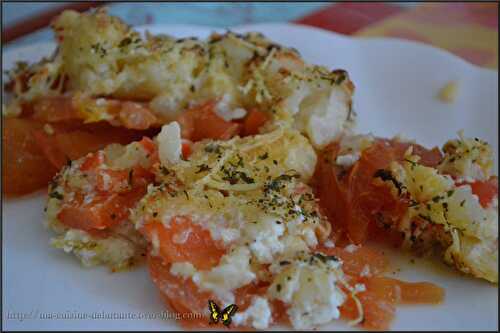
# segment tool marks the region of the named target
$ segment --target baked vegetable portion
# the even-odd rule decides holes
[[[206,41],[194,38],[180,39],[164,35],[153,36],[149,34],[143,37],[119,20],[101,9],[93,12],[81,14],[71,11],[64,11],[52,24],[59,47],[51,58],[29,66],[22,66],[12,73],[10,87],[15,99],[8,108],[11,114],[24,113],[29,105],[39,114],[47,114],[46,119],[58,111],[60,103],[66,103],[65,116],[80,119],[85,122],[106,121],[126,127],[142,129],[161,125],[173,120],[191,105],[204,103],[208,100],[218,100],[217,113],[226,120],[244,118],[246,111],[255,108],[266,113],[276,122],[292,122],[317,145],[323,145],[352,125],[351,98],[354,87],[344,70],[329,70],[324,67],[307,64],[295,50],[276,44],[257,32],[240,35],[230,32],[222,35],[212,34]],[[142,123],[135,123],[133,117],[141,118]],[[127,104],[119,103],[124,100],[131,102]]]
[[[196,141],[201,138],[226,139],[236,135],[245,136],[286,126],[294,127],[307,136],[315,147],[321,147],[351,128],[355,121],[351,99],[355,88],[346,72],[308,64],[300,56],[296,50],[274,43],[259,33],[237,34],[230,32],[223,34],[213,34],[206,40],[191,38],[178,39],[167,35],[141,35],[115,17],[109,16],[103,8],[83,14],[72,11],[64,11],[52,24],[58,47],[52,56],[34,64],[21,63],[9,73],[10,81],[6,86],[10,98],[3,110],[7,142],[12,137],[27,144],[8,143],[12,146],[11,152],[3,155],[4,165],[15,176],[10,183],[4,173],[4,192],[9,195],[24,194],[42,187],[55,172],[49,163],[58,169],[69,160],[77,159],[110,143],[126,144],[145,136],[153,137],[164,124],[177,120],[181,126],[183,138]],[[28,177],[24,171],[32,170],[31,159],[47,166],[45,174],[35,173]],[[112,129],[94,135],[92,124]],[[40,138],[29,134],[34,127],[47,129],[39,133]],[[83,142],[70,146],[64,143],[69,140]],[[63,137],[59,137],[60,126],[65,128]],[[19,162],[24,160],[29,164],[25,167]],[[4,141],[4,150],[11,148]],[[24,121],[9,121],[13,118]]]
[[[338,229],[333,231],[339,239],[343,234],[359,245],[370,239],[382,239],[420,253],[439,253],[445,261],[461,271],[494,283],[498,282],[498,178],[491,175],[492,151],[488,144],[476,138],[469,139],[460,134],[459,139],[448,141],[443,147],[442,152],[436,148],[429,150],[412,142],[406,142],[396,139],[389,140],[365,136],[347,136],[332,144],[320,155],[315,177],[316,192],[332,223]]]

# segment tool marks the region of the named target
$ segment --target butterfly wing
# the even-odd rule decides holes
[[[221,317],[221,313],[220,309],[216,303],[214,301],[210,300],[208,302],[209,312],[210,310],[210,316],[211,322],[216,323],[218,322]]]
[[[231,324],[232,320],[232,315],[234,315],[238,309],[238,307],[234,304],[232,304],[228,306],[222,311],[222,321],[225,326],[229,326]]]

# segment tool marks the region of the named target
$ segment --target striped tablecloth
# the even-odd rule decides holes
[[[108,5],[110,14],[119,16],[131,25],[152,24],[168,24],[177,23],[209,25],[219,27],[265,22],[282,22],[287,21],[314,26],[345,34],[366,37],[394,37],[418,41],[445,49],[476,65],[494,69],[498,68],[498,3],[464,3],[454,2],[452,3],[430,3],[404,6],[391,3],[339,3],[335,4],[321,3],[171,3],[153,4],[115,3]],[[48,28],[44,28],[7,43],[6,49],[20,45],[51,39],[52,35]],[[3,40],[8,40],[30,25],[29,19],[27,22],[17,22],[17,26],[3,27]],[[40,25],[42,17],[34,18]]]
[[[301,23],[317,26],[331,30],[366,37],[394,37],[412,40],[421,42],[445,49],[474,64],[489,68],[498,68],[498,3],[429,3],[418,5],[410,9],[406,9],[392,5],[372,3],[368,4],[360,3],[347,3],[323,9],[297,21]]]

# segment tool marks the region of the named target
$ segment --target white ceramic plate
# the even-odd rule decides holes
[[[498,72],[476,67],[444,51],[417,43],[392,39],[355,39],[313,28],[286,24],[264,24],[233,28],[237,32],[260,31],[275,41],[298,49],[308,62],[348,70],[356,87],[354,107],[359,116],[358,131],[390,136],[400,133],[425,145],[441,145],[463,127],[467,136],[475,136],[489,141],[495,152],[495,167],[498,172]],[[3,241],[3,329],[76,329],[163,330],[179,328],[175,320],[168,318],[144,266],[131,272],[110,274],[105,268],[83,269],[74,258],[48,246],[50,234],[42,225],[45,195],[40,193],[23,198],[4,202],[2,219]],[[461,275],[443,265],[420,259],[410,265],[410,256],[395,256],[396,276],[411,281],[428,280],[446,288],[446,299],[443,305],[436,306],[399,306],[392,330],[498,330],[498,290],[496,285]],[[8,51],[3,56],[5,70],[18,60],[35,61],[51,52],[54,44],[42,44]],[[151,26],[146,28],[154,33],[168,33],[179,37],[192,36],[206,37],[214,29],[192,26]],[[459,92],[455,103],[445,104],[434,98],[440,88],[451,80],[459,81]],[[47,319],[56,316],[63,318],[125,316],[143,317],[140,319]],[[330,329],[349,329],[344,323],[333,323],[323,328]]]

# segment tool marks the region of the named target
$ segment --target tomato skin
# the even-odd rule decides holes
[[[184,142],[182,142],[182,155],[184,159],[188,159],[192,152],[191,146],[191,142],[187,140],[184,140]]]
[[[153,127],[157,124],[158,120],[154,113],[144,104],[135,102],[110,99],[104,99],[104,104],[99,104],[99,100],[75,95],[76,96],[63,96],[47,97],[41,98],[35,101],[32,106],[33,111],[32,114],[33,118],[45,122],[60,122],[83,121],[87,118],[82,111],[89,107],[98,106],[105,109],[106,114],[114,116],[114,122],[119,121],[122,126],[129,129],[144,130]]]
[[[72,97],[60,96],[53,97],[45,97],[38,100],[34,102],[33,107],[33,118],[41,121],[48,122],[60,122],[78,120],[80,119],[75,101]]]
[[[146,193],[145,186],[135,188],[131,191],[123,191],[123,193],[112,193],[108,192],[104,193],[97,193],[90,202],[85,202],[82,194],[77,192],[76,199],[70,202],[65,202],[58,214],[57,217],[60,222],[68,227],[85,231],[94,236],[99,237],[109,237],[109,229],[122,223],[128,219],[131,210],[135,205]]]
[[[69,159],[64,153],[58,146],[56,138],[47,134],[46,134],[44,130],[38,130],[33,133],[33,135],[37,141],[37,142],[44,153],[46,157],[55,168],[59,170],[65,165],[67,164]]]
[[[436,148],[429,150],[419,145],[384,139],[376,138],[372,145],[365,149],[356,163],[352,166],[345,169],[335,163],[340,150],[339,143],[332,143],[320,153],[313,181],[316,194],[332,225],[335,237],[339,237],[343,230],[347,231],[347,236],[354,244],[364,244],[367,240],[381,235],[373,232],[373,224],[389,226],[393,223],[399,221],[405,213],[408,207],[408,200],[394,196],[389,186],[374,181],[374,174],[381,169],[387,169],[393,161],[402,161],[408,148],[413,146],[413,154],[420,156],[420,163],[427,166],[435,166],[443,159],[440,151]],[[391,243],[398,243],[397,235],[390,234]]]
[[[118,207],[120,204],[118,196],[108,197],[104,202],[94,203],[83,206],[76,204],[70,205],[62,208],[57,217],[63,224],[69,227],[86,231],[89,231],[93,229],[102,230],[117,224],[123,219],[126,214],[126,210]]]
[[[157,147],[153,140],[151,138],[147,137],[143,137],[139,142],[140,145],[151,155],[156,153],[157,151]]]
[[[181,320],[180,322],[183,327],[190,328],[213,328],[214,326],[210,324],[208,306],[208,300],[213,300],[220,305],[218,298],[212,292],[200,290],[191,278],[184,279],[178,276],[174,276],[170,271],[171,265],[163,260],[161,256],[155,256],[149,253],[147,259],[150,275],[154,283],[158,289],[159,293],[167,308],[171,309],[180,314],[202,314],[201,318]],[[235,299],[235,303],[238,307],[238,312],[243,312],[249,307],[253,298],[258,295],[264,295],[269,287],[268,283],[251,283],[234,290]],[[275,300],[270,300],[269,304],[272,310],[273,318],[273,323],[288,324],[288,318],[286,312],[287,308],[282,302]],[[240,326],[236,327],[233,323],[228,329],[246,330],[250,328]],[[219,328],[222,326],[215,326]]]
[[[124,144],[140,138],[146,133],[119,128],[114,128],[109,125],[96,123],[88,125],[61,123],[53,123],[49,125],[53,132],[48,134],[46,124],[27,118],[5,118],[4,122],[2,159],[4,168],[3,177],[4,183],[3,190],[6,195],[18,195],[25,194],[44,187],[60,169],[70,161],[80,158],[91,152],[101,149],[111,143],[119,143]]]
[[[131,129],[144,130],[149,128],[153,126],[157,123],[157,119],[153,112],[143,105],[139,103],[125,101],[121,106],[121,109],[119,113],[119,118],[124,127]]]
[[[227,252],[220,245],[212,239],[209,231],[194,223],[187,217],[181,217],[179,216],[172,219],[166,226],[162,223],[156,222],[146,223],[141,230],[150,243],[154,242],[154,238],[158,236],[160,255],[166,263],[183,262],[190,262],[198,269],[207,270],[217,265],[220,259]]]
[[[192,322],[193,326],[198,326],[202,325],[208,327],[208,299],[215,299],[211,292],[204,291],[200,291],[191,279],[185,279],[173,275],[170,271],[171,264],[167,263],[160,257],[148,254],[147,258],[150,275],[154,283],[158,288],[165,303],[175,311],[179,313],[200,313],[204,315],[201,319]],[[191,321],[185,321],[184,324],[190,325]]]
[[[99,230],[104,230],[114,226],[124,221],[129,216],[129,210],[145,193],[145,189],[123,194],[101,195],[96,196],[90,203],[84,203],[81,196],[75,201],[65,204],[57,216],[62,223],[69,227],[86,231]]]
[[[242,134],[244,136],[254,135],[259,133],[260,127],[266,123],[269,119],[266,113],[263,112],[256,109],[251,109],[248,114],[244,119],[243,123]]]
[[[96,175],[96,183],[95,187],[99,192],[110,193],[114,193],[127,192],[130,187],[130,183],[133,179],[133,169],[129,171],[125,170],[100,170]],[[129,175],[131,176],[129,180]]]
[[[181,137],[195,142],[203,139],[226,140],[240,133],[240,124],[224,120],[223,118],[216,114],[215,110],[216,100],[212,100],[188,110],[182,113],[177,120],[181,127]]]
[[[392,139],[393,140],[383,139],[378,139],[382,142],[385,142],[394,152],[394,158],[398,161],[403,161],[405,153],[410,146],[412,147],[412,154],[420,157],[420,158],[418,163],[428,167],[435,167],[443,160],[443,156],[439,148],[435,147],[428,149],[420,145],[408,142],[403,142]]]
[[[463,185],[470,185],[473,194],[477,195],[479,199],[481,206],[485,208],[488,207],[495,197],[498,197],[498,177],[492,175],[489,180],[483,181],[478,180],[471,183],[469,182],[465,182],[457,184],[458,186]]]
[[[319,251],[327,255],[332,255],[342,260],[342,268],[345,274],[355,277],[360,276],[366,265],[370,267],[370,274],[379,275],[389,270],[389,263],[387,258],[383,255],[381,251],[365,245],[357,247],[352,251],[347,250],[344,248],[337,246],[330,248],[322,246],[316,249]]]
[[[327,216],[332,225],[332,237],[335,243],[342,238],[350,213],[346,188],[347,174],[338,166],[334,162],[340,148],[338,144],[334,143],[326,148],[318,157],[315,173],[313,177],[314,188],[316,197],[319,199],[321,207]]]
[[[101,150],[97,152],[88,154],[83,162],[80,167],[80,170],[84,172],[96,170],[100,165],[104,163],[104,154]]]
[[[114,133],[104,136],[99,133],[92,133],[89,131],[77,129],[73,130],[58,126],[54,126],[54,133],[49,134],[43,129],[35,131],[33,134],[37,140],[37,143],[40,147],[49,161],[59,170],[71,160],[75,160],[84,156],[88,153],[97,151],[114,142],[129,142],[122,139]]]
[[[40,147],[33,133],[43,128],[43,124],[30,119],[14,118],[3,118],[2,147],[2,191],[7,196],[16,196],[26,194],[42,188],[48,184],[58,170],[51,164]]]
[[[130,209],[145,195],[147,186],[154,180],[154,173],[138,165],[126,170],[116,170],[100,167],[105,161],[104,151],[87,154],[79,168],[86,177],[91,186],[92,195],[86,198],[84,193],[77,191],[72,199],[63,198],[62,207],[57,218],[64,224],[69,227],[84,230],[89,232],[100,231],[110,228],[126,220],[130,213]]]

